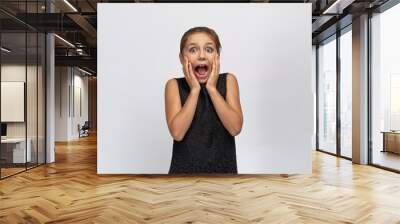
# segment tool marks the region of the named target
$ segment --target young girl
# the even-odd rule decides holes
[[[173,145],[173,154],[169,174],[187,173],[191,174],[210,173],[237,173],[236,152],[234,136],[238,135],[242,129],[243,119],[237,81],[234,75],[230,73],[219,74],[219,64],[221,44],[215,31],[207,27],[194,27],[185,32],[181,39],[179,59],[183,67],[184,78],[171,79],[167,82],[165,90],[165,105],[166,117],[169,130],[174,140]]]

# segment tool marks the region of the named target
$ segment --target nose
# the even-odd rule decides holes
[[[199,59],[205,59],[205,54],[204,50],[200,50],[199,53]]]

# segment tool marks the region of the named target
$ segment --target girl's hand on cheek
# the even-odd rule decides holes
[[[188,84],[191,90],[192,91],[196,91],[201,89],[200,85],[197,79],[194,74],[192,66],[188,59],[185,56],[185,64],[184,62],[183,70],[186,81]]]
[[[212,63],[212,69],[208,78],[206,85],[206,87],[208,91],[217,89],[216,88],[216,85],[218,80],[219,72],[220,63],[219,62],[219,57],[217,56],[215,56]]]

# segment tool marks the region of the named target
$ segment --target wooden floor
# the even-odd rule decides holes
[[[20,167],[16,167],[8,168],[10,167],[5,168],[1,168],[1,178],[5,178],[9,176],[14,175],[18,173],[26,171],[28,169],[32,169],[38,166],[36,165],[38,164],[30,164],[28,163],[26,168],[24,164],[20,165],[22,164],[17,165]]]
[[[373,156],[373,163],[376,164],[386,167],[392,168],[393,169],[400,170],[400,155],[395,153],[389,152],[383,152],[379,150],[375,150]]]
[[[400,223],[400,175],[369,166],[354,165],[349,161],[318,152],[313,153],[313,175],[242,175],[226,177],[189,176],[183,177],[118,175],[120,176],[97,176],[96,171],[96,137],[89,137],[82,140],[65,144],[56,144],[56,163],[39,167],[0,181],[0,223],[180,223],[372,223]]]
[[[26,170],[25,166],[24,168],[1,168],[1,176],[2,178],[18,173]]]

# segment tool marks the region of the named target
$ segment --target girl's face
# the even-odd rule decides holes
[[[197,79],[201,83],[206,83],[212,69],[212,63],[214,58],[217,57],[217,60],[219,60],[219,54],[218,54],[215,42],[205,33],[199,32],[201,33],[195,33],[190,35],[187,40],[183,49],[182,54],[180,57],[181,64],[184,66],[185,62],[185,56],[192,65],[193,73]]]

